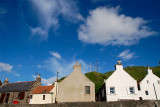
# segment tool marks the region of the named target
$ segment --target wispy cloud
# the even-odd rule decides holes
[[[84,61],[82,59],[78,59],[66,60],[63,58],[63,62],[62,60],[58,60],[60,59],[54,56],[56,55],[54,55],[50,57],[44,61],[44,65],[43,68],[46,69],[47,72],[52,72],[53,74],[53,76],[49,78],[43,78],[42,76],[42,83],[45,84],[52,84],[56,79],[56,72],[59,71],[59,78],[65,77],[66,76],[73,72],[73,65],[77,64],[76,63],[77,60],[78,62],[81,66],[82,72],[83,73],[89,72],[89,64],[88,64]]]
[[[42,68],[42,65],[38,65],[35,67],[39,68]]]
[[[94,10],[90,11],[90,15],[86,18],[85,24],[83,24],[79,27],[78,32],[78,39],[85,43],[98,44],[106,46],[107,45],[132,45],[137,43],[140,39],[155,35],[156,34],[158,34],[154,31],[152,31],[146,24],[149,22],[139,17],[134,18],[129,16],[128,16],[119,13],[120,9],[119,7],[114,8],[100,7]]]
[[[61,56],[58,52],[54,52],[50,51],[50,54],[55,57],[61,60]]]
[[[20,68],[23,66],[19,64],[18,63],[17,67]]]
[[[33,11],[34,11],[38,14],[35,14],[35,16],[39,22],[39,25],[36,27],[30,26],[31,28],[32,33],[32,37],[37,36],[39,36],[39,39],[44,40],[46,40],[48,37],[48,31],[52,28],[54,32],[59,26],[59,16],[60,16],[65,20],[73,22],[73,23],[84,20],[84,19],[80,13],[78,12],[78,8],[75,1],[71,0],[31,0]]]
[[[0,66],[0,73],[2,71],[11,72],[13,67],[12,65],[6,63],[2,63],[1,61]]]
[[[124,60],[128,60],[133,58],[135,53],[134,52],[130,52],[130,50],[124,50],[124,51],[120,53],[118,57],[122,58]]]

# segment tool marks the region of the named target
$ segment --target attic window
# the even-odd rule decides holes
[[[160,80],[158,80],[158,84],[160,84]]]
[[[44,90],[43,93],[44,93],[48,90]]]
[[[149,80],[147,80],[147,84],[149,84]]]

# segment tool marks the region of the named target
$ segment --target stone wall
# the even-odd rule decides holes
[[[160,101],[119,101],[115,102],[90,102],[86,103],[88,102],[78,103],[66,103],[50,104],[44,104],[46,105],[40,104],[42,105],[38,104],[40,105],[36,104],[35,105],[23,104],[14,105],[12,104],[10,105],[6,104],[0,105],[0,107],[160,107]]]

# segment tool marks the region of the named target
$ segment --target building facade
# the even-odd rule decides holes
[[[81,66],[80,64],[79,66],[77,61],[76,65],[73,66],[73,72],[69,75],[62,81],[59,83],[58,84],[58,94],[57,101],[58,103],[63,102],[94,102],[95,100],[95,84],[86,77],[81,71]]]
[[[115,71],[107,80],[105,80],[103,85],[101,89],[100,89],[96,95],[98,100],[103,101],[114,101],[131,100],[139,100],[138,93],[137,85],[137,81],[130,76],[125,70],[124,72],[123,66],[120,61],[116,61],[120,64],[116,64],[115,67],[116,70]]]
[[[139,93],[139,97],[143,100],[160,100],[160,78],[153,74],[152,69],[151,70],[148,66],[147,70],[147,74],[148,73],[145,77],[140,83],[139,81],[138,87]]]
[[[51,86],[40,86],[35,89],[30,95],[30,103],[28,104],[48,104],[55,103],[56,91],[56,87],[53,85],[49,85]]]
[[[41,86],[41,80],[40,76],[36,78],[36,81],[31,81],[21,82],[9,83],[8,79],[6,77],[6,80],[5,80],[3,85],[0,88],[0,103],[3,104],[9,104],[16,103],[25,104],[29,103],[29,96],[32,91],[39,86]]]

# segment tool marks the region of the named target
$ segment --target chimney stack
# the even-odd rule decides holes
[[[123,70],[123,65],[120,63],[123,61],[117,61],[118,64],[115,65],[115,69],[118,70]]]
[[[5,79],[4,84],[8,84],[9,82],[7,77],[6,80]]]
[[[78,65],[78,62],[75,63],[77,64],[73,66],[73,72],[81,72],[81,65]]]
[[[41,78],[39,73],[37,78],[36,76],[36,81],[39,82],[41,82]]]
[[[150,74],[148,73],[153,73],[152,70],[152,68],[151,70],[149,66],[147,66],[147,73]]]

